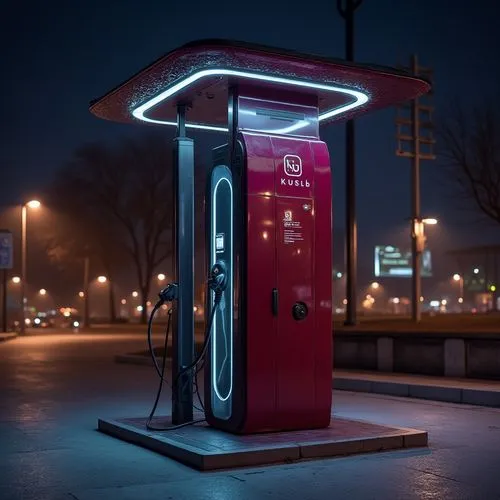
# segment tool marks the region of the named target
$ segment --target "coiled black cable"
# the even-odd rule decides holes
[[[194,368],[204,359],[210,343],[212,332],[212,325],[215,314],[222,298],[223,288],[217,285],[221,283],[220,277],[213,281],[212,287],[215,293],[214,302],[210,316],[205,329],[205,338],[201,352],[196,357],[192,363],[178,372],[171,387],[164,376],[166,364],[168,342],[171,324],[172,307],[168,313],[167,327],[165,336],[163,360],[161,370],[156,357],[152,342],[152,329],[154,318],[157,312],[166,300],[175,300],[175,290],[170,293],[169,287],[174,285],[170,285],[160,293],[160,299],[155,305],[150,315],[148,322],[148,344],[151,357],[156,371],[160,379],[158,388],[154,403],[146,423],[147,430],[164,431],[174,430],[205,421],[205,419],[197,419],[181,424],[164,427],[156,427],[152,423],[161,395],[164,381],[171,388],[173,396],[175,397],[178,382],[183,375]],[[200,369],[197,369],[195,375],[195,383],[196,393],[204,412],[204,406],[199,393],[197,378]]]

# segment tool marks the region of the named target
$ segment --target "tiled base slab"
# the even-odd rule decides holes
[[[328,428],[312,430],[258,434],[254,435],[234,435],[217,430],[204,423],[190,426],[175,430],[159,432],[146,430],[146,418],[124,418],[116,420],[98,419],[98,429],[107,434],[152,450],[179,461],[199,470],[211,470],[291,462],[303,459],[322,458],[397,449],[427,446],[428,440],[427,432],[412,429],[384,426],[367,422],[340,418],[333,418]],[[170,417],[158,417],[153,424],[157,426],[170,426]]]

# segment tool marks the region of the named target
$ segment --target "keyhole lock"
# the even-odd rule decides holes
[[[305,303],[301,302],[298,302],[293,305],[292,310],[292,314],[294,319],[298,321],[302,320],[306,318],[308,314],[308,309]]]

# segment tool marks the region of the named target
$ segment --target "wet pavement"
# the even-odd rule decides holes
[[[500,409],[338,391],[334,391],[334,413],[340,416],[383,424],[429,430],[430,448],[391,452],[256,468],[202,473],[157,454],[96,432],[97,417],[114,418],[145,415],[149,411],[156,389],[155,373],[151,367],[116,364],[113,360],[116,354],[138,351],[145,347],[145,339],[143,335],[120,334],[113,335],[66,334],[20,338],[0,344],[0,499],[44,500],[49,499],[109,500],[120,499],[305,499],[500,499]],[[168,411],[168,390],[162,412]]]

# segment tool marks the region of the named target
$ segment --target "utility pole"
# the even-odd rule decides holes
[[[357,277],[357,231],[356,208],[356,198],[355,147],[355,127],[354,120],[347,120],[346,125],[345,145],[346,157],[346,244],[345,248],[346,268],[346,299],[347,299],[345,324],[351,326],[355,325],[357,321],[356,314],[356,309],[357,299],[356,295]],[[345,59],[348,61],[354,61],[354,16],[355,12],[360,6],[363,0],[345,0],[345,7],[343,0],[337,0],[337,7],[338,11],[345,21]]]
[[[2,332],[6,333],[8,331],[7,308],[7,269],[3,267],[2,274]]]
[[[89,256],[85,256],[84,261],[84,272],[83,287],[84,315],[83,327],[86,329],[90,328],[90,295],[89,297],[90,289],[90,260]]]
[[[432,95],[432,91],[426,96],[412,100],[410,106],[406,105],[399,106],[396,120],[398,145],[396,152],[397,156],[409,158],[412,160],[411,178],[411,228],[412,268],[412,285],[411,302],[412,320],[418,324],[421,318],[420,298],[421,294],[421,259],[425,246],[424,223],[421,213],[420,196],[420,160],[435,160],[433,149],[435,142],[432,134],[433,128],[432,115],[434,108],[429,104],[422,101]],[[410,71],[413,76],[425,78],[430,81],[432,80],[432,71],[427,68],[420,67],[416,55],[411,55],[410,68],[402,68]],[[410,117],[406,116],[409,110]]]

